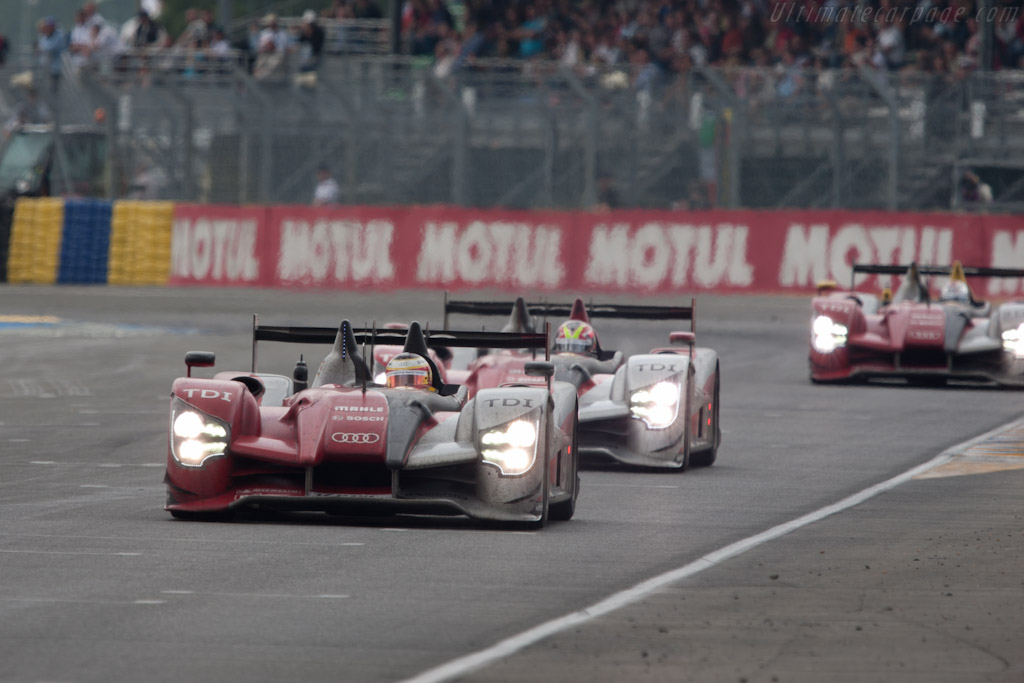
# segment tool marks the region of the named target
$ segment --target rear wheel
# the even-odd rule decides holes
[[[578,416],[573,420],[573,431],[569,455],[571,465],[569,477],[572,486],[571,495],[567,500],[552,504],[549,510],[550,519],[556,521],[567,521],[573,517],[577,498],[579,494],[580,482],[578,471]]]

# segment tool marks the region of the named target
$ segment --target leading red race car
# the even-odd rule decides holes
[[[359,330],[344,321],[339,328],[270,327],[253,324],[253,369],[249,372],[221,372],[211,379],[191,377],[191,368],[213,366],[212,353],[191,352],[185,357],[190,374],[173,383],[166,476],[168,512],[181,518],[222,515],[242,506],[282,510],[308,510],[334,512],[460,514],[481,520],[543,525],[547,519],[571,519],[579,489],[576,442],[577,404],[575,386],[551,380],[555,368],[546,361],[547,335],[470,332],[425,333],[416,322],[405,329]],[[525,365],[525,373],[540,383],[479,390],[470,400],[465,387],[443,382],[431,349],[476,346],[537,349],[542,359]],[[334,344],[309,386],[305,364],[300,362],[292,377],[256,371],[257,341]],[[363,356],[375,344],[398,346],[402,350],[387,362],[384,381],[375,384]]]
[[[819,284],[819,295],[813,299],[810,326],[810,375],[812,382],[841,382],[863,380],[898,380],[925,385],[941,385],[950,380],[993,384],[1006,387],[1024,387],[1024,301],[1010,301],[997,308],[975,298],[968,284],[967,277],[1024,277],[1024,270],[963,266],[957,261],[951,266],[929,266],[853,265],[853,273],[904,275],[895,294],[886,288],[880,295],[856,290],[838,291],[833,283]],[[949,276],[935,300],[921,276]]]

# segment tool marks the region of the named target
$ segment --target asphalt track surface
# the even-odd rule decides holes
[[[51,315],[60,322],[36,327],[0,327],[0,681],[390,681],[411,678],[837,501],[920,465],[945,449],[1021,417],[1024,394],[990,390],[811,386],[806,375],[807,298],[701,297],[698,306],[698,341],[721,354],[723,444],[714,467],[679,473],[607,468],[584,469],[576,518],[533,532],[487,530],[461,519],[402,517],[368,520],[308,514],[257,516],[226,524],[174,521],[163,511],[168,392],[188,349],[216,350],[220,369],[248,368],[251,312],[268,324],[336,325],[343,316],[356,322],[418,319],[440,325],[441,296],[431,293],[380,295],[220,290],[0,287],[0,316]],[[709,568],[641,602],[557,635],[478,670],[462,673],[462,680],[929,681],[1024,681],[1023,471],[911,481],[876,498]],[[671,325],[607,324],[599,326],[603,345],[637,352],[664,343]],[[267,346],[260,351],[261,368],[289,372],[299,349]]]

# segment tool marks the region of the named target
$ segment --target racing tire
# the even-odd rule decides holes
[[[716,460],[717,455],[717,451],[721,441],[720,416],[719,409],[720,385],[719,370],[717,366],[715,376],[716,378],[713,395],[712,422],[712,428],[714,436],[714,443],[711,449],[698,453],[693,454],[690,459],[693,466],[700,467],[709,467],[713,465]]]
[[[572,493],[568,500],[549,505],[549,519],[556,521],[568,521],[573,517],[580,487],[580,482],[578,466],[578,416],[574,418],[571,448],[571,458],[572,468],[570,476],[573,483]]]
[[[549,486],[550,478],[550,462],[548,456],[545,459],[541,484],[542,494],[542,507],[541,516],[539,520],[526,523],[525,528],[532,530],[538,530],[543,528],[549,519],[551,506],[549,502],[550,494]]]

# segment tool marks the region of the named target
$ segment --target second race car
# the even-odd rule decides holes
[[[575,385],[579,398],[580,456],[610,458],[628,465],[661,468],[685,469],[691,465],[709,466],[715,462],[721,439],[719,357],[713,349],[696,346],[693,299],[688,306],[586,305],[578,298],[571,304],[529,303],[521,297],[514,302],[505,332],[527,333],[535,329],[533,315],[568,317],[558,328],[552,344],[555,378]],[[601,347],[591,318],[613,318],[656,321],[679,320],[689,322],[689,330],[669,332],[669,346],[652,349],[649,353],[630,356]],[[466,384],[471,392],[523,381],[526,364],[532,359],[529,350],[494,350],[471,363]],[[445,299],[445,324],[451,314],[504,315],[510,310],[507,302],[450,301]]]

